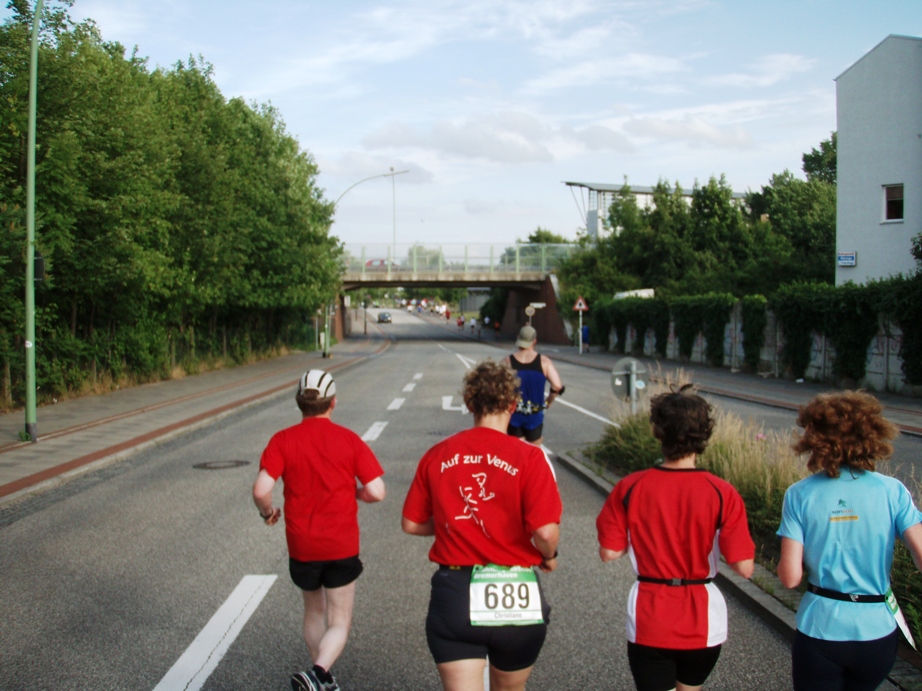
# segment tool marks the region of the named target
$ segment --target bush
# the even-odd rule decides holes
[[[767,322],[767,299],[762,295],[745,296],[741,301],[742,309],[742,332],[743,338],[744,360],[749,367],[756,371],[760,361],[761,350],[764,345],[764,334]]]
[[[711,365],[722,366],[724,357],[724,337],[730,311],[736,302],[736,298],[729,293],[710,293],[705,295],[676,298],[669,302],[677,336],[679,340],[679,353],[687,358],[691,357],[695,339],[698,333],[702,332],[707,342],[706,358]]]

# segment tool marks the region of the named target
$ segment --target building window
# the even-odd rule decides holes
[[[884,221],[900,221],[904,219],[904,187],[901,183],[900,185],[890,185],[884,186]]]

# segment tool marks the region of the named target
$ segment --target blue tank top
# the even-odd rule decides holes
[[[521,382],[520,390],[521,398],[510,422],[512,426],[528,429],[534,429],[543,423],[545,399],[545,384],[547,380],[543,372],[540,353],[532,362],[527,364],[519,362],[514,356],[510,356],[510,363],[512,368],[520,378]]]

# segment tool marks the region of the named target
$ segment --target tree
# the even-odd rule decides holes
[[[837,132],[833,131],[830,138],[821,142],[819,148],[812,148],[809,153],[804,153],[802,157],[803,170],[807,177],[808,181],[817,181],[835,185],[837,181]]]

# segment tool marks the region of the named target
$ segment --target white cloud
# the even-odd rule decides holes
[[[623,129],[633,134],[662,141],[682,141],[694,146],[708,145],[717,148],[751,148],[753,144],[750,136],[741,126],[718,127],[697,116],[687,116],[681,119],[668,120],[659,118],[639,118],[628,120]]]
[[[405,147],[429,150],[454,157],[480,159],[501,163],[548,162],[554,160],[550,144],[578,145],[578,150],[632,152],[635,148],[624,135],[608,127],[596,124],[578,130],[568,126],[557,127],[545,124],[532,115],[519,112],[507,112],[475,117],[459,123],[444,120],[435,122],[428,132],[402,123],[388,123],[363,139],[363,145],[371,149],[387,149],[398,150]]]
[[[463,201],[463,207],[466,213],[473,215],[491,215],[501,210],[502,206],[502,202],[498,200],[468,199]]]
[[[615,57],[585,61],[565,67],[554,69],[542,76],[526,82],[522,90],[525,94],[540,95],[566,88],[575,88],[600,85],[623,84],[634,82],[641,84],[652,79],[658,79],[687,72],[689,68],[682,60],[665,56],[640,53],[631,53]]]
[[[710,86],[744,88],[767,87],[789,79],[792,75],[808,71],[812,68],[816,60],[797,55],[784,53],[765,56],[756,62],[749,65],[749,71],[745,73],[733,73],[707,78],[702,82]]]
[[[322,174],[341,180],[350,181],[341,189],[332,189],[330,193],[342,194],[348,185],[370,177],[388,173],[391,167],[398,171],[403,170],[410,171],[397,177],[401,183],[422,184],[431,182],[435,176],[431,171],[415,162],[404,159],[374,156],[360,152],[350,151],[337,158],[326,159],[322,158],[317,161]]]

